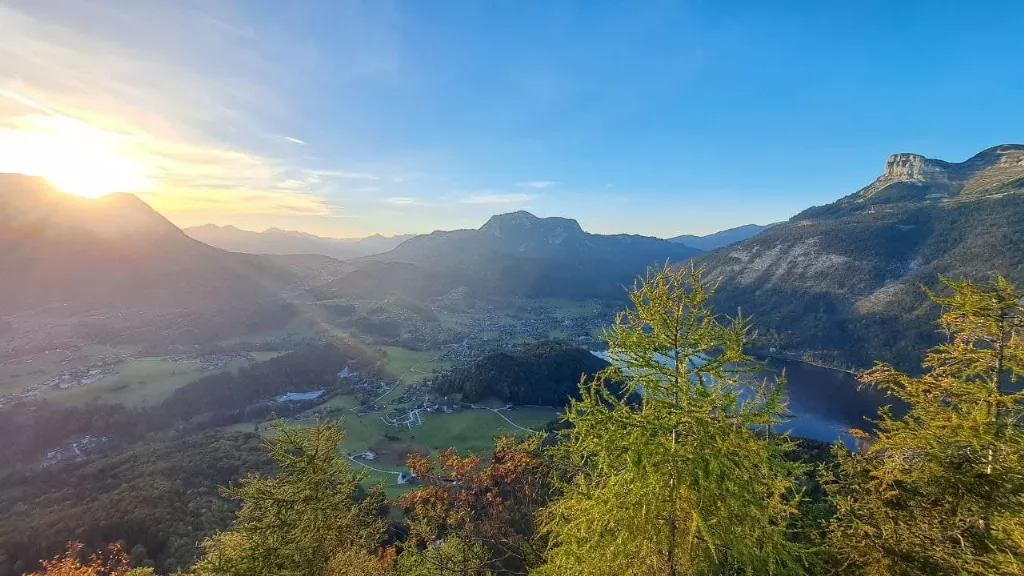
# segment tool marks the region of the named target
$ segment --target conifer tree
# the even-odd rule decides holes
[[[454,535],[450,535],[444,539],[429,543],[422,549],[414,547],[408,549],[399,556],[392,571],[388,576],[491,576],[495,574],[489,569],[490,557],[484,545],[466,538]]]
[[[840,561],[840,572],[871,575],[950,574],[1024,574],[1024,438],[1020,426],[1022,393],[1011,391],[1012,384],[1024,374],[1024,311],[1020,294],[1007,280],[1000,278],[983,287],[967,281],[941,280],[953,293],[947,297],[928,294],[945,308],[939,322],[952,339],[927,353],[922,376],[909,376],[880,363],[862,377],[863,382],[883,389],[909,406],[901,419],[883,409],[869,448],[856,454],[837,446],[839,465],[827,487],[837,513],[829,526],[829,540]]]
[[[581,400],[572,402],[565,415],[570,426],[554,452],[567,474],[563,497],[542,511],[543,532],[551,543],[541,575],[579,575],[786,574],[803,572],[806,549],[789,538],[788,529],[797,513],[795,479],[803,467],[784,459],[791,443],[765,433],[783,411],[782,382],[746,388],[740,380],[758,368],[743,351],[751,333],[742,315],[732,320],[716,315],[709,306],[713,291],[696,268],[667,268],[650,271],[632,290],[629,309],[621,314],[607,337],[613,367],[581,385]]]
[[[342,574],[341,567],[359,562],[369,566],[387,526],[378,513],[386,502],[381,491],[376,489],[363,498],[357,498],[361,476],[351,470],[338,450],[343,434],[337,426],[321,423],[311,428],[289,428],[279,421],[274,424],[276,435],[267,442],[267,447],[278,468],[277,474],[269,477],[253,475],[244,479],[238,487],[223,490],[225,495],[242,503],[235,526],[204,542],[204,555],[194,569],[195,576],[310,576]]]

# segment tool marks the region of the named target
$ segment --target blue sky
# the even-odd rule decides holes
[[[65,139],[104,153],[82,168],[27,157],[18,160],[56,181],[108,184],[90,166],[109,166],[121,187],[137,182],[142,196],[182,226],[212,222],[256,229],[275,226],[337,236],[426,231],[480,226],[490,214],[520,209],[578,219],[586,230],[668,236],[785,219],[809,205],[826,203],[866,185],[881,172],[888,154],[907,151],[958,162],[991,145],[1024,141],[1024,5],[1019,2],[874,2],[324,1],[12,0],[0,9],[0,147],[23,150],[26,136]]]

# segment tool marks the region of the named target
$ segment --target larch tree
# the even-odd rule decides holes
[[[422,548],[411,547],[397,557],[395,564],[388,576],[493,576],[494,572],[490,570],[490,556],[484,544],[459,536],[451,535],[442,540],[431,543]]]
[[[581,385],[581,399],[570,404],[565,417],[569,425],[553,452],[566,477],[561,487],[565,494],[541,512],[542,531],[549,543],[545,564],[537,573],[551,575],[801,574],[809,550],[790,536],[800,497],[796,480],[804,468],[785,459],[792,443],[766,432],[784,411],[781,381],[753,384],[751,376],[759,368],[743,350],[753,334],[741,314],[732,320],[715,314],[709,304],[714,291],[698,269],[664,267],[639,280],[630,295],[631,306],[620,314],[607,336],[612,367]]]
[[[906,375],[880,363],[862,377],[862,382],[883,389],[906,405],[906,414],[898,418],[888,409],[882,411],[868,448],[856,454],[837,446],[838,466],[826,486],[837,513],[829,526],[829,541],[838,556],[840,573],[873,575],[947,574],[951,575],[1024,574],[1024,436],[1020,428],[1023,394],[1012,387],[1024,373],[1024,309],[1019,291],[1000,277],[989,285],[943,279],[952,296],[929,295],[945,308],[939,322],[952,338],[925,355],[923,376]]]
[[[386,523],[379,513],[386,501],[379,488],[359,498],[361,475],[352,471],[338,450],[343,434],[339,428],[322,422],[311,428],[290,428],[278,420],[275,424],[276,435],[267,441],[267,447],[279,471],[270,477],[253,475],[243,479],[239,486],[224,490],[224,495],[242,502],[236,523],[232,528],[209,539],[204,543],[204,555],[193,569],[195,576],[258,576],[262,575],[331,576],[350,573],[349,569],[356,565],[365,566],[363,574],[372,574],[377,568],[375,558],[386,531]],[[380,573],[385,573],[387,566],[380,566]]]

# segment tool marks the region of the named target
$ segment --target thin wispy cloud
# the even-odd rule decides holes
[[[354,172],[338,170],[313,170],[312,173],[318,176],[348,179],[371,180],[379,180],[381,176],[365,172]]]
[[[489,205],[530,204],[536,197],[536,195],[519,193],[506,194],[490,193],[468,196],[460,201],[465,204]]]
[[[558,183],[554,181],[528,181],[519,183],[520,186],[532,188],[537,189],[543,189],[550,188]]]
[[[261,141],[269,131],[253,118],[279,118],[287,103],[267,86],[277,86],[281,71],[250,48],[256,34],[243,23],[233,22],[229,5],[205,4],[199,9],[174,2],[115,3],[102,1],[63,6],[58,10],[42,3],[15,0],[0,6],[0,28],[5,34],[0,50],[0,170],[42,175],[68,191],[92,195],[113,191],[133,191],[166,214],[209,211],[212,215],[251,214],[329,216],[338,212],[325,195],[332,178],[377,180],[373,174],[335,170],[311,170],[288,160],[267,155],[247,146]],[[217,54],[207,66],[194,55]],[[301,139],[281,134],[283,141],[305,146]],[[146,29],[156,25],[161,28],[146,35]],[[186,43],[194,52],[179,50]]]
[[[418,199],[410,197],[390,197],[385,199],[385,203],[393,205],[405,206],[412,205],[418,205],[421,203]]]

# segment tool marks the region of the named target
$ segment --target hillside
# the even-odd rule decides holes
[[[1024,197],[1024,146],[1007,145],[988,149],[962,163],[949,163],[901,153],[889,158],[884,173],[874,183],[832,204],[808,209],[787,222],[747,240],[696,259],[722,282],[717,304],[726,310],[742,307],[745,314],[752,314],[767,337],[766,344],[789,349],[820,352],[823,360],[864,367],[879,358],[907,367],[918,365],[922,351],[939,340],[934,322],[940,311],[928,302],[920,286],[936,287],[938,274],[984,281],[1000,273],[1019,283],[1024,280]]]
[[[683,244],[704,251],[709,251],[751,238],[777,224],[760,225],[748,224],[702,236],[688,235],[682,235],[668,239],[671,241]]]
[[[201,325],[223,332],[253,329],[280,322],[281,303],[273,301],[283,288],[297,281],[296,274],[267,260],[224,252],[191,239],[133,194],[113,194],[92,200],[57,192],[41,179],[3,173],[0,177],[0,275],[4,296],[0,301],[0,315],[45,314],[48,309],[63,321],[85,312],[104,310],[136,311],[146,315],[141,326],[156,331],[161,323],[173,325],[176,331],[190,331]],[[128,319],[119,313],[106,315],[107,320],[124,326]],[[29,325],[16,319],[14,337]],[[183,325],[179,320],[192,318]]]
[[[465,402],[478,402],[493,399],[519,405],[564,406],[570,397],[578,396],[578,386],[582,375],[590,376],[606,368],[609,364],[586,350],[563,343],[549,341],[520,346],[512,350],[491,353],[466,366],[458,368],[443,375],[435,381],[434,388],[437,393],[447,396],[459,394]]]
[[[262,232],[247,231],[229,225],[223,226],[209,224],[183,229],[187,235],[206,244],[228,251],[258,254],[286,255],[318,254],[341,260],[345,260],[389,251],[411,236],[405,235],[386,237],[378,235],[357,239],[339,239],[322,237],[307,233],[271,228]]]
[[[518,297],[613,298],[623,295],[622,285],[628,285],[649,266],[671,261],[682,261],[698,253],[697,249],[651,237],[632,235],[598,235],[584,232],[576,221],[563,218],[539,218],[525,211],[494,216],[478,230],[441,231],[408,239],[390,252],[358,261],[356,270],[320,289],[325,296],[382,297],[397,295],[412,298],[426,298],[440,296],[462,287],[472,295],[484,298]]]

